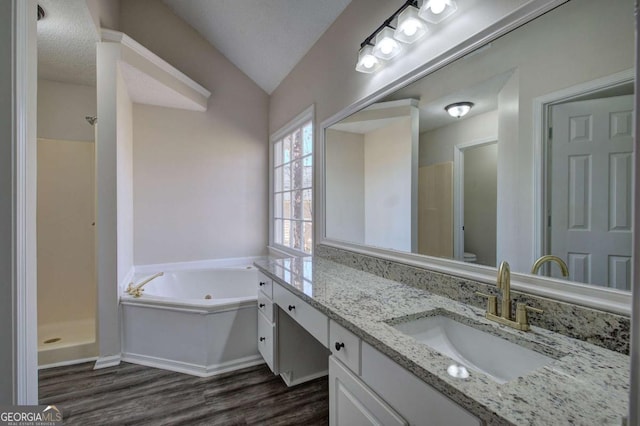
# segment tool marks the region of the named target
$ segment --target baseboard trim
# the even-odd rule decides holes
[[[298,377],[292,380],[290,372],[282,373],[280,375],[283,380],[288,387],[296,386],[296,385],[310,381],[318,378],[328,376],[328,369],[323,371],[322,371],[302,377]]]
[[[85,363],[94,361],[98,360],[98,357],[88,357],[90,358],[85,358],[70,360],[62,361],[38,366],[38,370],[42,370],[52,368],[67,366]]]
[[[123,357],[119,354],[118,355],[114,355],[102,357],[98,357],[94,366],[94,370],[102,369],[119,365]]]
[[[263,359],[259,354],[230,361],[219,364],[205,365],[201,365],[138,354],[127,353],[123,353],[122,357],[122,361],[176,372],[204,378],[213,376],[265,363]]]

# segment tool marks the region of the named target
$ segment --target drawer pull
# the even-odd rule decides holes
[[[265,304],[264,303],[260,303],[259,306],[259,308],[261,308],[265,307]]]
[[[343,342],[335,342],[335,348],[338,352],[339,351],[345,346]]]
[[[293,311],[295,308],[295,306],[293,305],[289,305],[288,308],[289,311]]]
[[[260,337],[259,340],[261,342],[266,340],[266,338],[264,337]]]
[[[266,285],[266,282],[259,282],[259,286],[261,287]]]

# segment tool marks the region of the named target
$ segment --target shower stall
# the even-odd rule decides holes
[[[37,225],[38,263],[38,363],[40,367],[66,364],[93,359],[97,356],[96,323],[95,203],[95,141],[82,141],[39,138],[37,150],[38,160]],[[96,119],[90,116],[85,118],[93,127]]]

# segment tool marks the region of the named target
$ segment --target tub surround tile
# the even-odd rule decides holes
[[[624,316],[512,290],[512,307],[515,311],[516,303],[522,303],[545,310],[544,314],[529,314],[530,324],[628,355],[630,346],[630,319]],[[474,293],[479,292],[496,295],[500,294],[495,285],[466,279],[353,252],[332,247],[320,245],[316,249],[316,255],[350,267],[401,283],[480,308],[486,308],[486,299]]]
[[[534,326],[531,332],[522,332],[499,325],[484,318],[484,309],[472,305],[482,305],[482,299],[469,304],[440,295],[430,289],[432,285],[445,287],[442,276],[421,273],[411,280],[421,285],[409,285],[355,269],[344,264],[373,266],[398,280],[418,274],[380,259],[365,259],[361,262],[345,254],[339,263],[320,257],[313,257],[256,261],[258,267],[306,301],[417,376],[489,424],[525,424],[538,425],[561,424],[619,424],[620,418],[626,414],[628,405],[629,357],[619,353]],[[446,373],[452,360],[391,327],[390,322],[406,320],[408,316],[432,315],[434,311],[446,313],[462,321],[467,320],[526,346],[540,350],[541,345],[546,347],[545,352],[557,360],[542,368],[504,384],[498,384],[483,374],[472,371],[470,377],[464,380],[453,378]],[[473,290],[459,288],[458,293]]]

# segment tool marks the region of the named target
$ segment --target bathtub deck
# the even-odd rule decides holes
[[[210,378],[201,378],[153,368],[126,363],[111,368],[92,370],[93,362],[71,366],[54,368],[39,371],[40,404],[55,405],[63,412],[64,424],[93,425],[253,425],[261,424],[276,425],[328,425],[328,381],[326,377],[288,389],[279,377],[273,375],[265,365],[245,369]]]

